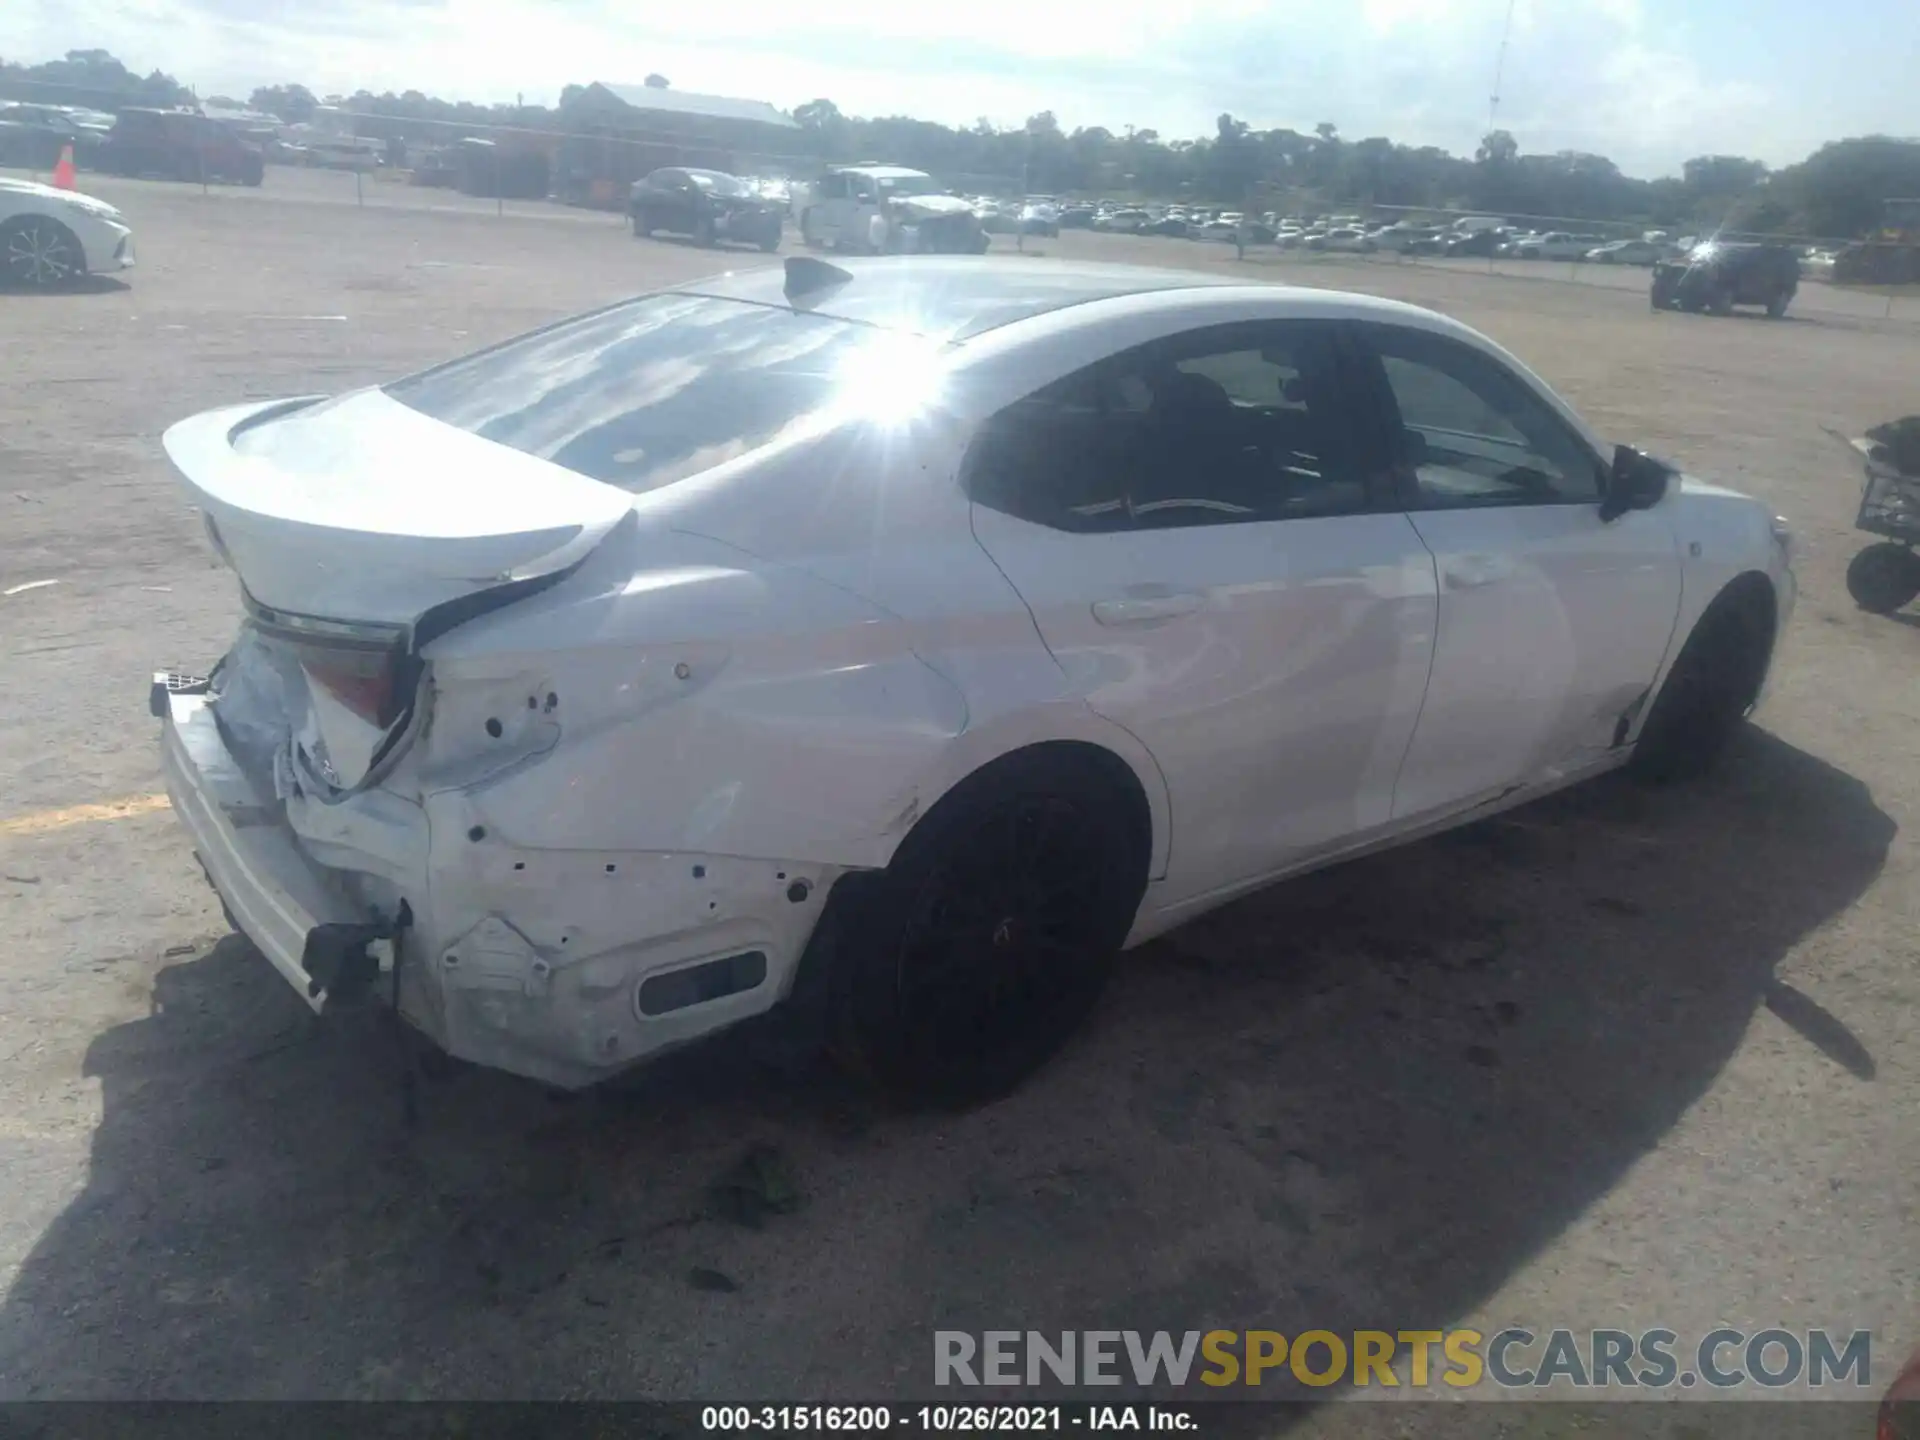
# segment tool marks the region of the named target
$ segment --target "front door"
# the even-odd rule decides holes
[[[1389,821],[1393,785],[1418,713],[1431,655],[1437,595],[1431,558],[1395,499],[1386,465],[1369,463],[1368,438],[1347,397],[1343,332],[1327,322],[1282,321],[1211,327],[1116,356],[1021,401],[984,426],[966,467],[978,537],[1028,605],[1046,645],[1093,709],[1131,731],[1155,757],[1169,787],[1173,830],[1160,906],[1170,909],[1340,847]]]
[[[1606,465],[1589,443],[1537,388],[1491,353],[1430,331],[1368,323],[1356,331],[1378,365],[1370,373],[1392,412],[1382,428],[1399,445],[1399,469],[1411,521],[1434,556],[1439,583],[1439,631],[1425,703],[1396,791],[1395,817],[1414,818],[1487,801],[1514,787],[1549,781],[1586,767],[1622,742],[1652,684],[1670,642],[1679,607],[1681,574],[1675,534],[1660,507],[1602,521],[1598,512]]]

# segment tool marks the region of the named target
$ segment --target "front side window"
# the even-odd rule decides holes
[[[386,386],[387,396],[438,420],[634,493],[654,489],[770,444],[842,395],[848,364],[888,332],[832,318],[701,296],[653,295],[559,324]]]
[[[1406,328],[1368,324],[1360,329],[1380,366],[1398,411],[1398,459],[1403,476],[1410,480],[1414,503],[1426,509],[1552,503],[1598,503],[1604,483],[1604,468],[1590,447],[1530,386],[1491,356],[1444,336]]]
[[[1105,531],[1314,518],[1365,512],[1371,506],[1360,435],[1336,328],[1319,322],[1263,322],[1219,327],[1128,351],[1065,378],[1004,410],[984,425],[967,465],[969,491],[977,501],[1030,521],[1072,531]]]

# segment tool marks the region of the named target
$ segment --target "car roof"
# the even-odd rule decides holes
[[[1006,324],[1070,306],[1128,295],[1231,284],[1229,279],[1190,271],[1112,264],[1014,261],[982,257],[888,257],[834,261],[833,268],[854,277],[848,282],[824,287],[799,305],[811,313],[957,341]],[[705,277],[675,288],[684,292],[789,308],[786,266],[769,266]]]
[[[787,267],[767,266],[709,276],[674,288],[679,292],[806,311],[858,323],[961,342],[1001,327],[1096,302],[1136,296],[1174,309],[1203,293],[1215,302],[1237,289],[1258,300],[1263,310],[1292,296],[1322,312],[1333,303],[1345,318],[1453,327],[1455,323],[1419,307],[1373,296],[1310,288],[1251,283],[1233,277],[1173,268],[985,257],[882,257],[835,260],[832,268],[853,277],[793,301],[786,293]]]
[[[849,165],[832,167],[831,173],[858,174],[878,179],[901,178],[929,178],[928,172],[910,168],[893,166],[884,166]]]

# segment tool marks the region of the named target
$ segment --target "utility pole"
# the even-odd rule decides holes
[[[1489,134],[1496,128],[1498,107],[1500,102],[1504,67],[1517,0],[1509,0],[1497,51],[1487,130]]]

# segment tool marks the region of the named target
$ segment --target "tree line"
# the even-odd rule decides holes
[[[1646,179],[1627,176],[1606,156],[1578,151],[1525,154],[1513,133],[1494,129],[1470,158],[1380,137],[1348,138],[1329,120],[1307,133],[1287,128],[1261,129],[1223,112],[1210,136],[1171,139],[1147,128],[1063,127],[1049,110],[1014,128],[983,120],[963,128],[902,116],[859,117],[846,114],[827,98],[796,107],[797,133],[752,160],[765,167],[795,169],[823,163],[876,159],[1034,193],[1195,201],[1294,210],[1365,206],[1443,208],[1673,227],[1852,238],[1877,228],[1886,198],[1920,197],[1920,141],[1873,135],[1829,142],[1800,162],[1774,171],[1754,158],[1714,154],[1687,159],[1678,175]],[[52,88],[94,95],[71,103],[189,104],[192,92],[159,70],[140,77],[105,51],[89,49],[38,66],[0,62],[0,95],[23,89],[30,98],[48,98]],[[583,87],[568,86],[556,107],[454,103],[416,91],[376,94],[362,90],[340,102],[346,110],[392,119],[361,123],[367,133],[389,134],[398,121],[420,121],[423,138],[448,138],[460,128],[567,129],[569,105]],[[284,84],[255,88],[245,103],[289,122],[310,120],[320,101],[306,86]]]

